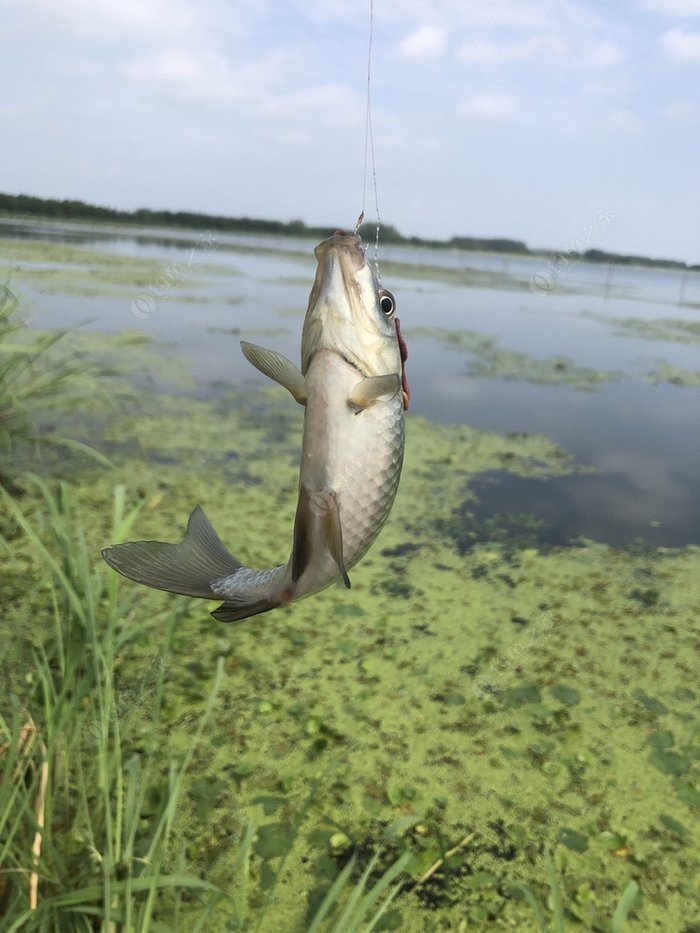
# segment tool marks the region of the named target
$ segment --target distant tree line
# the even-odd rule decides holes
[[[45,199],[26,195],[12,195],[0,193],[0,213],[49,219],[60,219],[118,223],[184,228],[209,229],[221,231],[322,236],[327,235],[327,229],[308,227],[300,220],[285,222],[245,217],[238,218],[194,212],[157,210],[142,208],[131,211],[122,210],[91,204],[78,200]]]
[[[700,270],[700,264],[696,264],[690,265],[682,261],[662,259],[657,259],[636,255],[630,255],[611,253],[597,249],[590,249],[584,253],[585,260],[591,262],[613,263],[627,265],[645,265],[663,268],[680,269],[687,269],[696,271]]]
[[[130,211],[95,205],[79,200],[41,198],[22,194],[16,195],[0,193],[0,215],[116,223],[214,230],[225,232],[275,234],[322,238],[329,235],[330,227],[307,226],[302,220],[296,219],[287,222],[257,218],[225,216],[186,211],[155,210],[143,208]],[[415,236],[406,237],[398,232],[394,226],[382,224],[382,242],[429,247],[528,255],[543,252],[530,250],[523,241],[506,238],[483,238],[455,236],[448,240],[427,239]],[[629,256],[590,249],[582,255],[587,261],[658,266],[662,267],[699,270],[700,265],[689,266],[681,261],[656,259],[640,256]],[[375,236],[375,226],[364,223],[359,232],[367,242]]]
[[[196,212],[157,210],[142,208],[131,211],[122,210],[91,204],[78,200],[45,199],[26,195],[0,194],[0,213],[44,218],[137,224],[184,228],[208,229],[233,232],[307,236],[317,238],[327,236],[332,228],[308,226],[300,218],[287,222],[254,218],[205,214]],[[460,249],[500,252],[529,253],[525,242],[501,238],[490,239],[465,237],[454,237],[448,241],[403,236],[392,225],[382,224],[381,233],[382,242],[433,247],[449,246]],[[375,226],[366,222],[358,232],[369,242],[375,235]]]

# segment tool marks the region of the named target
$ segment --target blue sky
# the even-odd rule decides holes
[[[700,261],[700,0],[630,0],[614,3],[555,0],[375,0],[372,101],[381,217],[404,233],[443,238],[458,235],[516,237],[533,246],[560,248],[584,236],[599,248]],[[0,20],[4,42],[0,63],[1,191],[88,200],[123,208],[144,206],[307,221],[311,224],[351,225],[362,202],[369,0],[354,0],[5,0]],[[617,220],[595,232],[602,211]]]

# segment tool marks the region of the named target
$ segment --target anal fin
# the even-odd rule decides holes
[[[262,613],[269,611],[277,607],[279,603],[266,599],[262,599],[257,601],[241,605],[240,603],[234,602],[225,602],[215,610],[211,612],[211,615],[220,622],[229,623],[241,620]]]
[[[292,558],[292,579],[295,583],[301,576],[310,562],[312,554],[313,515],[311,511],[308,491],[301,485],[299,492],[299,496],[295,518],[294,528]]]

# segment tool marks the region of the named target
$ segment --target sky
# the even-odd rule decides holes
[[[378,199],[382,219],[405,234],[442,239],[460,235],[522,239],[531,247],[561,249],[577,244],[613,251],[700,262],[700,0],[581,0],[374,0],[371,102]],[[367,75],[370,0],[3,0],[0,16],[3,51],[0,62],[0,191],[88,201],[124,209],[145,207],[291,220],[332,227],[353,225],[363,204]],[[365,199],[368,219],[377,216],[370,172]]]

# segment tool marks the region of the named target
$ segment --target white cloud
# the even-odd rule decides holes
[[[634,98],[634,84],[628,72],[616,71],[612,73],[608,70],[598,69],[583,81],[580,86],[581,96],[587,98],[602,98],[612,103],[622,104]]]
[[[606,68],[616,64],[623,60],[625,56],[621,48],[614,42],[610,40],[605,40],[596,44],[592,51],[591,64],[597,68]]]
[[[160,96],[189,103],[222,104],[233,102],[259,109],[260,114],[268,111],[277,100],[292,100],[287,75],[296,68],[296,61],[289,51],[273,49],[261,54],[251,61],[232,64],[222,55],[215,52],[173,47],[142,56],[125,67],[124,73],[127,78],[142,85],[139,91],[143,97]],[[277,116],[284,116],[283,106]]]
[[[133,74],[138,77],[171,83],[188,82],[201,79],[202,73],[202,63],[197,61],[190,53],[175,49],[171,49],[160,53],[142,62],[133,68]]]
[[[468,64],[496,67],[529,62],[563,70],[606,69],[626,59],[624,48],[616,39],[621,32],[589,9],[565,1],[560,4],[530,4],[531,13],[540,12],[543,25],[536,26],[529,23],[508,26],[494,25],[480,29],[474,28],[468,31],[469,39],[457,48],[457,59]],[[497,0],[493,0],[495,7],[502,8]]]
[[[620,108],[611,112],[607,119],[608,125],[613,129],[622,131],[628,133],[636,133],[643,129],[643,123],[634,113],[626,109]]]
[[[481,119],[492,119],[499,120],[508,119],[513,116],[516,110],[516,100],[511,94],[495,91],[497,92],[477,92],[464,99],[460,105],[459,110],[462,115]]]
[[[700,107],[697,103],[688,101],[676,101],[668,104],[663,111],[663,116],[672,121],[677,122],[696,122],[700,117]]]
[[[582,4],[561,0],[557,4],[550,0],[490,0],[484,3],[470,2],[463,0],[434,0],[429,6],[436,21],[447,24],[451,33],[461,29],[469,30],[502,27],[509,29],[525,28],[535,30],[546,30],[558,19],[560,9],[565,18],[577,17],[580,11],[585,9]],[[380,4],[375,4],[375,13],[380,12],[392,21],[404,22],[425,17],[428,4],[423,0],[386,0]]]
[[[324,84],[302,89],[291,93],[275,95],[270,94],[259,102],[267,115],[274,120],[300,126],[306,135],[314,135],[309,131],[312,125],[322,125],[326,127],[362,127],[364,119],[364,100],[361,94],[347,86],[339,84]]]
[[[695,60],[700,60],[700,33],[695,32],[690,32],[682,28],[675,28],[668,31],[662,36],[661,41],[663,47],[667,54],[673,58],[686,61]]]
[[[21,7],[21,15],[37,17],[37,27],[48,22],[62,33],[79,37],[109,41],[127,38],[134,42],[152,41],[185,36],[191,33],[196,24],[195,9],[185,0],[174,0],[173,4],[165,0],[151,0],[147,3],[136,0],[64,0],[59,5],[52,0],[26,0]]]
[[[444,30],[430,25],[424,25],[405,37],[399,44],[399,51],[401,55],[409,59],[422,60],[434,59],[441,54],[445,46],[446,35]]]
[[[530,59],[541,53],[552,52],[559,55],[565,51],[564,44],[560,38],[553,36],[536,36],[519,40],[505,40],[498,42],[476,40],[465,43],[458,49],[457,56],[460,61],[490,65],[502,65]]]
[[[242,89],[225,60],[219,55],[212,53],[194,53],[180,48],[170,48],[152,54],[133,63],[126,68],[126,77],[147,85],[149,90],[162,91],[168,96],[187,101],[216,102],[233,98],[241,93]]]
[[[644,9],[651,10],[675,18],[683,18],[695,15],[700,15],[700,0],[642,0],[640,5]]]

